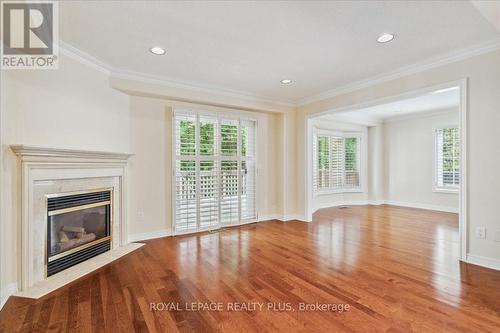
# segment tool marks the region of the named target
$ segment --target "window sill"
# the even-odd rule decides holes
[[[314,197],[328,195],[336,194],[353,193],[364,193],[364,190],[360,188],[355,188],[357,189],[351,189],[327,190],[329,189],[322,190],[318,190],[314,192]]]
[[[454,194],[459,194],[459,188],[450,188],[434,187],[433,190],[434,193]]]

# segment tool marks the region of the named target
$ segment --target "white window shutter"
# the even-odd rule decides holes
[[[343,138],[339,137],[330,137],[331,146],[331,150],[330,159],[331,157],[330,166],[330,176],[331,178],[330,187],[334,189],[342,189],[344,182],[344,142]]]
[[[221,219],[221,223],[226,224],[230,224],[237,223],[239,218],[239,207],[238,184],[238,161],[222,160],[221,163],[221,176],[220,199]]]
[[[331,156],[330,141],[330,137],[321,135],[317,135],[317,151],[316,149],[317,156],[317,179],[318,189],[329,188],[331,182],[330,178],[331,172]]]
[[[344,188],[358,188],[360,185],[360,172],[359,168],[360,164],[360,156],[359,137],[350,137],[348,136],[344,138],[344,177]]]
[[[175,217],[174,229],[176,233],[216,228],[222,224],[238,224],[243,220],[256,219],[256,121],[222,118],[216,115],[205,114],[176,112],[174,122],[175,151],[174,190],[175,206]]]
[[[176,228],[181,231],[196,228],[198,215],[197,206],[197,174],[196,147],[196,116],[192,115],[180,115],[175,118],[175,128],[176,132],[175,141],[175,152],[176,156],[175,167],[175,186],[176,190],[175,197],[175,210]]]
[[[317,148],[318,150],[317,138],[317,134],[313,134],[313,167],[312,165],[313,172],[313,177],[312,181],[314,190],[318,190],[319,186],[318,183],[318,155]]]
[[[239,202],[238,161],[239,123],[238,119],[221,119],[221,177],[220,192],[221,210],[221,224],[234,224],[238,222],[239,218]]]
[[[219,224],[219,162],[217,159],[218,153],[218,122],[216,117],[200,115],[199,120],[199,145],[200,149],[199,154],[199,173],[198,178],[200,186],[199,189],[199,224],[200,228],[209,228]]]
[[[359,135],[329,135],[321,133],[315,133],[313,136],[313,187],[315,191],[320,191],[352,189],[360,188],[360,167],[361,163],[360,156],[360,142]]]
[[[256,141],[255,139],[256,133],[255,122],[253,121],[242,120],[240,128],[240,143],[241,151],[240,177],[241,213],[241,219],[246,220],[256,218],[256,166],[255,159],[256,149],[255,145]]]
[[[457,189],[460,183],[460,134],[458,128],[442,128],[436,130],[436,178],[436,184],[438,188],[446,188]]]

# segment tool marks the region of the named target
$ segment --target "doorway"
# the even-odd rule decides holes
[[[173,208],[174,234],[182,234],[217,229],[221,227],[237,225],[256,221],[257,216],[256,201],[256,120],[242,117],[231,116],[209,111],[177,110],[174,112],[173,133]]]
[[[318,190],[315,186],[315,173],[319,172],[315,168],[317,157],[315,135],[318,131],[318,122],[325,124],[329,117],[332,124],[356,123],[367,128],[374,128],[381,123],[377,117],[360,117],[360,110],[375,110],[379,107],[397,103],[399,101],[415,99],[426,100],[421,96],[434,96],[433,100],[435,104],[439,97],[454,95],[456,99],[456,123],[443,121],[427,133],[433,145],[429,147],[429,154],[432,150],[432,182],[424,184],[432,193],[456,191],[457,197],[456,213],[458,213],[459,255],[460,260],[465,261],[467,250],[467,146],[467,105],[466,101],[467,91],[467,81],[465,80],[449,82],[367,102],[347,106],[314,114],[307,117],[306,126],[307,139],[306,150],[306,215],[310,222],[315,211],[325,205],[324,197],[318,206]],[[394,204],[385,197],[386,193],[383,192],[377,200],[367,193],[357,195],[343,193],[341,200],[337,201],[344,205],[355,204]],[[372,182],[373,178],[371,173],[369,179],[365,181],[364,186],[371,185],[370,192],[384,186]],[[373,155],[370,146],[370,155],[360,162],[360,169],[373,162]],[[430,205],[423,205],[415,208],[435,209]],[[397,117],[413,116],[411,111],[404,115],[396,114]],[[372,144],[374,138],[370,134],[367,145]],[[386,174],[391,171],[384,167],[383,170]],[[455,154],[459,149],[459,158]],[[326,125],[321,125],[321,131]],[[451,211],[451,204],[447,210]]]

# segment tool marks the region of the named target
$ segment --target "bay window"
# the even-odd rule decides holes
[[[361,186],[360,181],[360,134],[339,133],[331,134],[320,132],[314,133],[313,144],[313,184],[315,192],[330,191],[338,192],[354,190],[360,190]]]

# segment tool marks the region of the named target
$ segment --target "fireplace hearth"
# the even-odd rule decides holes
[[[63,270],[95,256],[110,250],[112,239],[111,231],[112,219],[112,189],[100,189],[90,191],[54,194],[47,195],[47,201],[46,276],[50,276]]]

